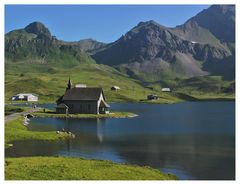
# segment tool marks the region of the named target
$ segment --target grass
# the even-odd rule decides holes
[[[5,101],[8,101],[9,98],[15,94],[22,92],[35,93],[39,95],[39,100],[45,102],[54,102],[64,93],[69,76],[70,74],[73,84],[81,83],[86,84],[90,87],[102,87],[106,98],[107,102],[138,102],[142,99],[146,99],[148,94],[158,94],[163,97],[160,101],[160,103],[176,102],[179,99],[170,95],[163,94],[158,91],[152,90],[142,85],[140,81],[130,78],[111,67],[103,65],[95,64],[83,64],[76,66],[73,68],[64,68],[52,65],[35,63],[33,64],[20,63],[16,63],[6,62],[5,87]],[[111,87],[115,85],[119,86],[122,89],[118,91],[112,91]],[[48,71],[53,69],[54,73],[51,73]]]
[[[46,110],[46,112],[42,112],[42,111],[32,113],[32,115],[36,116],[37,117],[53,117],[64,118],[68,117],[75,118],[126,118],[136,116],[135,114],[128,112],[112,112],[108,114],[67,114],[69,115],[63,114],[58,114],[54,111],[50,110]]]
[[[213,76],[197,77],[186,79],[181,78],[163,79],[152,82],[143,82],[139,80],[131,78],[127,75],[124,74],[109,66],[91,63],[84,63],[77,65],[74,67],[65,67],[67,68],[52,64],[29,63],[19,62],[15,63],[11,62],[6,62],[5,85],[5,102],[8,102],[10,97],[18,93],[35,93],[39,95],[40,102],[54,102],[64,93],[69,76],[70,75],[73,83],[75,84],[80,83],[87,84],[88,87],[102,87],[106,98],[107,102],[136,102],[159,103],[172,103],[191,100],[188,96],[191,96],[195,99],[216,99],[220,98],[235,99],[235,94],[232,90],[226,93],[223,89],[227,89],[236,82],[232,81],[224,81],[220,76]],[[160,97],[158,101],[153,102],[145,100],[148,94],[155,94]],[[171,87],[175,93],[164,93],[160,91],[162,87]],[[112,91],[111,87],[115,85],[119,86],[122,89],[117,91]],[[177,93],[185,94],[186,96],[179,96]]]
[[[99,160],[90,160],[79,158],[55,157],[23,157],[19,158],[5,158],[5,179],[8,180],[177,180],[177,176],[169,174],[165,174],[155,169],[148,167],[144,167],[122,164],[117,164],[109,161]]]
[[[231,89],[228,93],[226,90],[230,88],[235,82],[236,81],[226,81],[222,80],[222,77],[218,76],[205,76],[203,77],[196,77],[185,79],[174,79],[162,80],[157,82],[149,83],[148,87],[153,89],[156,91],[160,91],[162,87],[171,87],[173,90],[172,96],[184,101],[192,101],[213,100],[234,100],[235,96],[234,89]]]
[[[28,107],[13,106],[12,105],[10,106],[5,106],[4,112],[5,110],[5,116],[8,115],[15,113],[24,112],[22,111],[26,111],[30,108]]]
[[[23,117],[19,117],[21,118],[18,118],[5,124],[5,144],[8,144],[13,141],[20,140],[52,140],[65,139],[69,137],[67,134],[55,134],[57,133],[53,131],[49,132],[41,132],[31,131],[27,130],[27,127],[23,125]]]

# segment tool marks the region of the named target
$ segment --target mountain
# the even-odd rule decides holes
[[[106,46],[106,43],[99,42],[95,40],[91,39],[84,39],[82,40],[81,40],[76,43],[81,49],[89,54],[94,54],[98,52],[100,50]]]
[[[53,36],[47,27],[39,22],[34,22],[25,27],[24,29],[14,30],[5,35],[5,50],[6,61],[18,62],[21,61],[31,63],[33,62],[50,64],[55,63],[68,67],[72,67],[82,63],[94,63],[105,64],[113,67],[133,78],[143,81],[156,81],[164,79],[186,78],[209,75],[221,76],[225,79],[231,80],[235,78],[235,5],[213,5],[191,18],[182,25],[173,28],[169,28],[159,24],[153,20],[145,22],[141,22],[114,42],[108,44],[99,42],[92,39],[86,39],[74,42],[68,42],[60,40]]]
[[[182,25],[178,26],[171,30],[177,35],[183,39],[189,40],[200,43],[204,44],[208,44],[230,51],[231,55],[225,57],[221,60],[217,60],[215,59],[211,61],[207,62],[203,65],[203,69],[209,71],[214,75],[220,75],[225,77],[225,79],[235,79],[235,5],[214,5],[203,11],[191,18]]]
[[[51,38],[51,34],[49,30],[42,23],[38,22],[34,22],[30,24],[23,29],[28,33],[31,33],[36,35],[39,36],[41,35],[44,36]]]
[[[95,41],[97,40],[89,39],[83,39],[81,40],[72,42],[68,42],[60,40],[58,41],[60,45],[64,45],[73,46],[78,48],[82,51],[88,53],[86,54],[92,55],[96,53],[102,49],[107,45],[106,43]]]
[[[85,83],[90,86],[99,86],[103,87],[107,99],[114,102],[123,101],[127,102],[145,100],[147,95],[152,94],[157,94],[161,97],[158,102],[166,103],[187,100],[194,100],[204,98],[234,98],[235,86],[235,39],[229,38],[227,33],[220,35],[211,28],[201,23],[204,18],[195,18],[203,15],[199,13],[196,17],[191,18],[185,23],[175,28],[168,28],[153,21],[141,22],[124,35],[114,42],[108,44],[99,42],[92,39],[86,39],[74,42],[68,42],[57,39],[44,24],[38,22],[34,22],[21,29],[11,31],[5,35],[5,99],[8,100],[11,96],[20,92],[30,92],[39,94],[42,100],[47,101],[55,101],[61,94],[66,85],[66,80],[70,76],[77,83]],[[175,90],[171,93],[161,93],[162,87],[169,87]],[[228,13],[228,6],[224,6],[223,10],[218,13],[227,16],[233,14]],[[121,87],[121,91],[115,92],[110,90],[112,85],[117,85]],[[229,24],[216,21],[216,25],[225,26]],[[235,21],[235,19],[229,18],[225,20]],[[206,13],[210,16],[214,16],[214,14]],[[222,80],[222,77],[223,77],[229,81]],[[208,13],[208,9],[203,11]]]
[[[195,16],[191,18],[182,25],[176,27],[174,30],[177,35],[184,39],[197,41],[211,44],[217,41],[219,41],[222,43],[235,43],[235,6],[233,5],[214,5],[209,8],[199,13]]]
[[[84,50],[80,47],[78,43],[75,44],[70,42],[64,42],[59,40],[54,36],[52,36],[48,28],[40,22],[34,22],[23,28],[25,29],[14,30],[10,32],[5,35],[5,56],[7,61],[19,62],[22,61],[28,62],[49,63],[55,63],[71,67],[80,63],[90,62],[92,63],[94,62]]]
[[[103,49],[92,56],[97,61],[95,62],[113,66],[135,78],[157,80],[157,78],[182,77],[188,77],[201,76],[209,74],[223,76],[227,79],[234,79],[235,59],[234,55],[235,45],[235,20],[234,15],[235,11],[235,7],[231,5],[229,6],[214,5],[192,18],[182,25],[175,28],[168,28],[153,21],[142,22],[128,32],[116,41],[106,45]],[[221,32],[221,28],[229,25],[229,29],[224,29],[228,31]]]

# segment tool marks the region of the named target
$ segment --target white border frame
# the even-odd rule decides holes
[[[199,1],[185,0],[186,1],[170,0],[166,1],[162,0],[113,0],[76,0],[60,0],[62,1],[52,0],[0,0],[0,12],[1,16],[0,23],[1,27],[0,34],[1,32],[0,41],[0,50],[1,48],[0,57],[1,64],[0,71],[1,76],[0,78],[2,91],[0,91],[1,113],[2,113],[0,126],[1,134],[0,132],[1,152],[0,168],[1,178],[1,184],[17,184],[22,183],[31,184],[40,184],[44,183],[49,184],[56,183],[63,184],[67,183],[76,184],[104,184],[127,184],[131,183],[138,184],[156,184],[161,183],[176,184],[174,183],[183,184],[201,183],[207,184],[211,183],[226,184],[224,183],[234,184],[239,183],[239,153],[239,138],[238,134],[240,130],[238,125],[239,123],[239,83],[240,77],[237,72],[239,69],[239,32],[239,3],[240,1],[236,0],[203,0]],[[236,180],[234,181],[178,181],[115,181],[54,181],[5,181],[4,178],[4,73],[4,23],[4,19],[5,15],[4,10],[4,6],[8,4],[29,4],[33,5],[48,4],[90,4],[112,4],[110,5],[129,4],[166,4],[170,5],[179,4],[194,4],[198,5],[203,4],[236,4],[236,113],[236,119],[235,123],[236,127],[235,133],[236,137]]]

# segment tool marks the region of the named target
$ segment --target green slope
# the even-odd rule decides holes
[[[192,101],[193,100],[215,99],[224,100],[233,100],[235,97],[235,81],[226,81],[220,76],[203,76],[201,77],[196,77],[181,79],[182,78],[168,79],[163,79],[156,82],[148,83],[148,87],[156,91],[160,91],[162,87],[170,87],[174,90],[172,94],[181,99]]]
[[[73,67],[66,68],[58,65],[33,63],[17,62],[19,63],[6,62],[5,67],[5,101],[8,101],[11,96],[18,93],[35,93],[39,95],[40,101],[51,102],[55,102],[56,99],[64,93],[69,76],[71,76],[72,81],[75,85],[79,83],[86,84],[90,87],[102,87],[108,102],[138,102],[145,101],[148,94],[156,94],[161,98],[153,103],[172,103],[187,100],[191,100],[191,97],[181,96],[176,93],[183,93],[196,98],[234,98],[234,91],[235,81],[223,81],[221,77],[211,76],[197,77],[186,79],[175,78],[169,79],[163,79],[153,82],[144,82],[131,78],[111,67],[92,63],[85,63],[77,65]],[[174,92],[172,93],[162,93],[160,89],[164,87],[171,87]],[[119,86],[122,90],[116,91],[110,90],[113,85]]]
[[[6,62],[5,67],[5,98],[6,102],[12,95],[19,93],[35,93],[39,95],[39,99],[42,101],[54,102],[56,99],[64,93],[69,76],[71,76],[71,79],[74,84],[80,83],[85,84],[90,87],[102,87],[104,91],[106,98],[108,102],[137,102],[141,100],[146,98],[148,94],[158,94],[163,98],[158,102],[165,103],[172,103],[181,100],[174,96],[149,89],[144,87],[141,82],[130,78],[111,67],[105,65],[91,64],[81,64],[77,66],[71,68],[67,68],[46,64],[39,64],[35,63],[29,64],[22,62],[14,63]],[[115,85],[119,86],[122,89],[118,91],[111,91],[110,88]]]

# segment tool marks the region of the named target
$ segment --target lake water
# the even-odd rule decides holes
[[[111,104],[111,110],[124,111],[129,111],[138,114],[138,117],[117,119],[70,119],[48,118],[32,118],[28,130],[41,131],[59,130],[63,128],[76,134],[76,138],[72,140],[55,142],[37,141],[22,141],[14,142],[13,148],[6,149],[6,156],[69,156],[90,158],[111,160],[118,163],[126,163],[151,166],[165,172],[170,172],[175,174],[181,179],[235,179],[235,102],[186,102],[170,105],[146,104],[137,104],[121,103]]]

